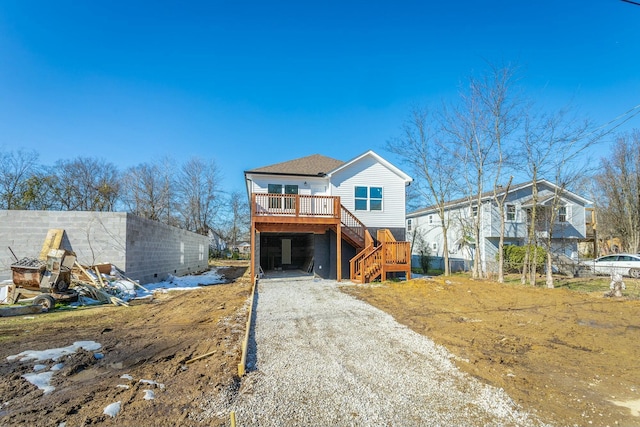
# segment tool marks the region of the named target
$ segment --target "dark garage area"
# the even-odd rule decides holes
[[[314,235],[310,233],[260,233],[260,265],[265,271],[272,270],[301,270],[309,273],[313,267],[314,249]]]

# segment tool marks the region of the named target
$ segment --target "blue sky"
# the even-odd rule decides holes
[[[316,153],[348,161],[370,148],[394,161],[383,149],[387,140],[396,136],[412,105],[437,105],[443,100],[454,100],[460,82],[485,67],[486,62],[516,62],[521,68],[522,83],[541,105],[557,108],[571,102],[583,115],[603,124],[640,103],[640,7],[617,0],[520,2],[516,1],[361,1],[66,1],[3,0],[0,4],[0,149],[36,149],[44,165],[66,157],[90,156],[114,163],[123,168],[169,156],[178,164],[193,156],[215,159],[224,174],[225,188],[243,190],[242,171]],[[640,127],[640,114],[620,127],[621,131]],[[595,155],[607,155],[607,144],[602,144]]]

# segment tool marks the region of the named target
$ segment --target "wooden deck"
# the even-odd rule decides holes
[[[345,240],[360,252],[353,260],[350,275],[351,280],[368,281],[380,277],[386,280],[386,272],[403,271],[410,275],[410,255],[409,242],[396,242],[390,232],[378,233],[378,237],[385,240],[378,248],[375,254],[369,254],[373,240],[370,236],[365,225],[352,213],[341,204],[339,196],[320,196],[253,193],[251,203],[251,274],[255,281],[255,232],[298,232],[322,234],[329,230],[335,231],[337,235],[337,276],[339,281],[342,276],[341,261],[341,241]],[[362,264],[354,270],[353,262]],[[377,265],[381,267],[373,271]],[[368,274],[362,274],[366,269]],[[361,261],[354,261],[357,257]]]

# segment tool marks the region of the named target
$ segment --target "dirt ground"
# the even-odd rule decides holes
[[[443,345],[456,356],[457,365],[463,370],[497,387],[501,387],[520,405],[553,425],[562,426],[640,426],[640,300],[603,298],[603,293],[583,293],[562,289],[548,289],[494,283],[454,277],[369,285],[345,286],[343,290],[393,315],[397,321]]]
[[[157,426],[228,425],[229,413],[211,418],[203,416],[203,406],[223,390],[238,387],[237,366],[240,359],[240,345],[244,332],[250,288],[246,261],[237,266],[219,269],[234,283],[202,287],[189,291],[174,291],[156,295],[152,303],[127,307],[103,306],[0,319],[0,426],[58,426],[64,422],[67,427],[88,425],[121,426]],[[34,362],[7,361],[7,357],[28,350],[41,350],[68,346],[78,341],[94,341],[101,344],[104,358],[99,360],[90,352],[82,350],[61,360],[65,367],[53,376],[51,383],[56,389],[47,395],[22,378],[23,374],[33,372]],[[121,401],[121,410],[116,419],[104,414],[104,407],[117,401]],[[144,400],[145,392],[149,388],[155,393],[155,400]],[[214,354],[190,363],[186,361],[216,350]],[[129,374],[132,379],[120,378]],[[44,362],[48,367],[55,362]]]
[[[229,426],[229,413],[212,414],[204,409],[210,401],[231,395],[240,385],[236,375],[250,291],[246,262],[224,269],[227,276],[236,282],[157,295],[153,303],[127,307],[106,306],[0,319],[0,426],[81,426],[88,425],[121,426]],[[640,426],[640,300],[604,298],[601,292],[588,294],[562,289],[547,289],[491,283],[455,277],[369,285],[344,285],[343,290],[393,315],[399,322],[445,346],[454,355],[460,368],[496,387],[502,387],[521,406],[557,426]],[[7,357],[28,350],[41,350],[66,346],[85,339],[101,343],[102,360],[83,350],[63,360],[65,367],[51,380],[56,389],[47,395],[20,376],[33,371],[33,362],[7,361]],[[115,419],[103,413],[104,407],[120,400],[122,409]],[[214,354],[191,363],[186,361],[215,350]],[[155,392],[155,400],[144,400],[147,388]],[[139,381],[156,381],[155,385]]]

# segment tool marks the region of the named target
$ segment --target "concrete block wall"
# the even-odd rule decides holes
[[[124,270],[128,276],[144,284],[164,279],[168,274],[181,275],[193,272],[206,270],[208,266],[208,238],[203,236],[153,221],[143,219],[127,213],[109,212],[24,211],[0,210],[0,280],[11,279],[10,266],[15,260],[8,248],[10,247],[18,258],[27,257],[38,257],[49,229],[55,228],[64,229],[66,234],[63,247],[75,251],[80,263],[88,265],[106,262],[111,263]]]
[[[208,268],[208,237],[167,225],[128,214],[127,219],[127,249],[126,247],[127,257],[126,269],[127,275],[144,283],[154,282],[165,279],[169,274],[177,276],[204,271]]]

